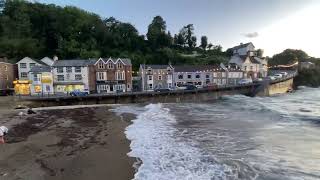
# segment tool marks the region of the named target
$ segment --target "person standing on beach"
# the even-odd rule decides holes
[[[4,144],[5,142],[4,137],[8,132],[8,128],[4,126],[1,126],[0,129],[0,144]]]

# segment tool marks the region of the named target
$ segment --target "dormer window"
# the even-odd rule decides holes
[[[113,63],[109,62],[108,65],[108,69],[113,69],[114,68]]]
[[[101,61],[98,65],[98,69],[104,69],[104,63],[102,62]]]
[[[118,64],[117,62],[117,69],[122,69],[123,68],[123,64],[119,62]]]

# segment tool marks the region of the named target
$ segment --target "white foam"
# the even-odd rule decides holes
[[[229,168],[225,166],[217,164],[214,159],[214,158],[207,155],[203,155],[196,146],[190,142],[184,141],[179,137],[180,132],[173,126],[176,124],[176,120],[174,116],[170,114],[170,110],[164,107],[160,104],[151,104],[143,108],[143,112],[138,115],[136,120],[133,120],[133,124],[126,129],[126,135],[129,140],[131,140],[131,151],[128,155],[142,160],[142,164],[135,175],[134,179],[137,180],[185,180],[220,179],[226,179],[226,172],[230,172]],[[124,109],[129,109],[125,106],[121,111],[121,107],[115,110],[122,113]]]

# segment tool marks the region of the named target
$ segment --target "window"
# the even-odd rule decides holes
[[[189,80],[190,79],[192,78],[192,75],[189,75],[187,76]]]
[[[6,64],[4,67],[4,71],[8,71],[8,68]]]
[[[152,80],[153,78],[153,76],[152,75],[148,75],[148,80]]]
[[[108,69],[113,69],[114,67],[113,63],[108,63]]]
[[[20,76],[21,74],[21,78],[27,78],[28,76],[29,75],[25,72],[21,72]]]
[[[196,74],[196,78],[199,79],[200,79],[201,75],[200,77],[200,74]]]
[[[123,64],[119,62],[118,64],[117,62],[117,68],[119,69],[123,68]]]
[[[75,71],[76,73],[80,73],[81,71],[81,67],[75,67]]]
[[[183,79],[183,75],[178,75],[178,79]]]
[[[250,66],[250,70],[252,71],[253,70],[253,66]]]
[[[168,83],[168,88],[172,88],[172,83]]]
[[[99,62],[98,65],[98,69],[104,69],[104,63],[103,62]]]
[[[126,89],[125,88],[125,86],[121,84],[122,85],[115,85],[115,89],[119,91],[120,90]]]
[[[162,75],[159,75],[158,78],[158,80],[162,80]]]
[[[148,83],[149,89],[153,89],[153,84],[149,84]]]
[[[206,77],[207,79],[210,78],[210,75],[207,74]]]
[[[66,72],[68,73],[72,73],[72,67],[66,67]]]
[[[58,67],[57,69],[57,73],[63,73],[64,71],[63,67]]]
[[[38,81],[40,81],[40,77],[39,79],[37,74],[34,74],[33,76],[33,80],[37,82]]]
[[[30,69],[36,65],[35,63],[31,63],[29,64],[30,68]]]
[[[107,79],[106,74],[105,72],[97,72],[97,80],[106,80]]]
[[[27,64],[25,63],[20,63],[20,68],[27,68]]]
[[[9,80],[9,76],[7,74],[6,76],[6,80]]]
[[[64,81],[64,75],[57,75],[58,82],[59,81]]]
[[[217,73],[215,71],[213,74],[213,77],[217,77]]]
[[[82,75],[80,74],[76,74],[75,77],[76,82],[77,81],[81,81],[82,79]]]
[[[125,80],[125,73],[123,72],[116,72],[116,80]]]
[[[244,66],[244,71],[248,70],[247,69],[247,66]]]

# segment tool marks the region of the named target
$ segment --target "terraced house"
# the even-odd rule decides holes
[[[140,64],[139,74],[141,78],[142,84],[142,90],[145,91],[152,91],[156,89],[169,88],[171,88],[170,89],[174,87],[174,81],[173,76],[174,68],[170,65],[148,65],[142,64],[141,66]]]
[[[97,60],[57,60],[53,63],[52,67],[53,79],[54,85],[53,83],[55,93],[69,93],[75,90],[78,90],[84,92],[92,93],[96,91],[95,80],[95,72],[94,65],[96,61]]]
[[[0,57],[0,95],[5,95],[12,92],[13,88],[13,82],[17,77],[17,70],[16,65],[9,63],[6,57]]]
[[[132,91],[132,67],[131,60],[126,58],[119,58],[115,59],[109,58],[108,59],[104,58],[100,58],[94,63],[94,67],[96,74],[96,88],[98,93],[109,93],[124,92],[128,92]]]
[[[175,85],[178,86],[182,85],[189,84],[195,85],[199,87],[209,86],[214,84],[217,85],[226,85],[227,83],[227,71],[220,66],[218,65],[184,65],[182,66],[174,66],[174,77]]]

